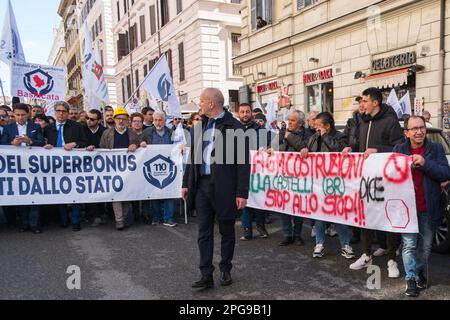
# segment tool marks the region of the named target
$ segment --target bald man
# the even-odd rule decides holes
[[[238,154],[238,147],[234,144],[234,150],[227,150],[231,146],[225,142],[229,139],[235,140],[236,130],[244,130],[240,122],[234,118],[232,114],[224,109],[224,98],[222,93],[217,89],[210,88],[203,91],[200,97],[200,105],[204,119],[194,127],[191,139],[192,147],[190,162],[187,168],[183,183],[183,198],[188,201],[188,206],[196,209],[199,222],[198,244],[200,253],[200,263],[201,279],[193,284],[191,288],[205,289],[214,287],[213,273],[215,269],[213,265],[214,241],[214,222],[217,218],[220,233],[222,237],[221,245],[220,282],[221,286],[228,286],[232,284],[231,272],[235,246],[235,224],[238,212],[246,207],[249,190],[250,165],[248,163],[248,145],[241,149],[244,154]],[[243,164],[239,164],[238,157],[244,158]],[[231,154],[235,156],[227,159],[227,153]]]

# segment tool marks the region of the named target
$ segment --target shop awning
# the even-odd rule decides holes
[[[384,88],[395,87],[403,85],[407,83],[408,72],[408,68],[398,70],[379,74],[372,75],[365,78],[365,82],[369,87]]]

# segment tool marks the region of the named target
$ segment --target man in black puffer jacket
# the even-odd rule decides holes
[[[382,103],[382,94],[380,90],[376,88],[368,88],[363,93],[363,102],[365,113],[362,117],[362,121],[359,130],[359,149],[352,151],[360,152],[364,152],[366,159],[371,154],[379,152],[392,152],[394,146],[404,142],[404,135],[394,110],[390,107]],[[373,240],[374,230],[362,229],[361,234],[363,245],[364,254],[354,263],[350,265],[350,269],[357,270],[365,268],[372,263],[372,252],[371,248]],[[398,278],[400,275],[397,264],[395,261],[397,244],[396,235],[391,233],[386,233],[387,246],[388,252],[388,274],[389,278]],[[345,148],[344,153],[351,151],[351,148]]]

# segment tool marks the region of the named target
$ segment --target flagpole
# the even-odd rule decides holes
[[[4,105],[8,104],[6,102],[6,98],[4,93],[3,82],[3,81],[0,77],[0,85],[1,91],[3,98]]]
[[[130,58],[130,65],[131,77],[130,75],[131,83],[131,88],[135,87],[134,86],[134,82],[133,65],[133,54],[131,48],[131,33],[130,16],[130,12],[129,1],[126,1],[127,7],[127,14],[128,20],[127,18],[128,28],[128,46]],[[132,99],[137,92],[137,90],[136,90],[131,97]],[[136,41],[135,37],[134,36],[134,41]],[[128,100],[127,104],[129,102]]]
[[[153,67],[149,72],[145,78],[141,82],[131,96],[126,102],[123,107],[126,108],[126,107],[133,98],[134,96],[139,90],[142,85],[147,79],[150,76],[152,71],[157,67],[161,59],[161,56],[158,61],[157,61]]]

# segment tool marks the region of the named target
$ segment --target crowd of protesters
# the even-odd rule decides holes
[[[396,261],[401,249],[406,278],[406,296],[418,296],[419,291],[427,288],[427,268],[433,234],[441,222],[443,209],[440,202],[441,184],[450,180],[450,170],[442,146],[426,139],[427,118],[419,116],[412,116],[405,120],[403,129],[393,109],[382,102],[382,92],[375,88],[368,88],[356,100],[360,106],[348,121],[343,133],[338,131],[332,114],[325,112],[311,112],[308,116],[300,110],[292,110],[287,117],[287,122],[268,130],[266,118],[261,109],[253,109],[250,104],[241,104],[233,115],[227,111],[222,112],[223,102],[217,92],[210,90],[202,95],[200,111],[190,115],[185,124],[183,118],[176,118],[167,126],[166,113],[146,107],[139,113],[128,114],[127,110],[121,107],[105,107],[102,112],[96,110],[82,111],[63,102],[55,104],[55,118],[46,116],[41,107],[18,103],[11,109],[7,106],[0,106],[0,129],[1,145],[39,146],[49,149],[54,148],[94,150],[98,148],[111,149],[127,149],[130,153],[149,145],[172,144],[176,127],[181,123],[184,129],[190,130],[197,126],[202,126],[204,132],[224,122],[235,128],[256,131],[258,139],[253,147],[257,150],[265,150],[270,154],[275,151],[298,152],[306,159],[311,152],[362,152],[366,158],[375,153],[396,152],[411,155],[413,162],[412,170],[419,224],[419,234],[398,234],[361,229],[318,221],[311,221],[312,229],[311,236],[315,238],[315,244],[312,254],[312,258],[322,258],[325,254],[326,235],[339,237],[341,249],[340,254],[347,259],[353,259],[357,257],[352,245],[362,241],[362,251],[360,257],[348,267],[353,270],[365,269],[372,264],[374,257],[388,255],[387,269],[389,278],[399,278],[401,274]],[[114,217],[116,229],[123,232],[135,219],[150,225],[163,224],[168,227],[176,227],[175,210],[178,202],[174,199],[103,204],[2,207],[8,224],[21,226],[23,232],[30,230],[37,234],[42,232],[41,225],[47,223],[52,212],[59,216],[59,222],[63,228],[68,228],[70,219],[73,231],[80,231],[82,222],[88,221],[92,228],[104,224],[109,216]],[[270,237],[266,225],[274,212],[240,206],[247,202],[239,202],[242,226],[242,242],[255,239],[252,222],[256,222],[258,237],[264,239]],[[203,258],[202,279],[194,284],[193,288],[212,287],[211,244],[209,223],[202,214],[201,219],[205,234],[199,236],[199,249],[208,251]],[[305,239],[301,236],[305,218],[281,214],[283,237],[280,246],[294,245],[305,246]],[[219,222],[222,236],[226,235],[229,246],[226,255],[227,264],[222,265],[221,285],[230,285],[232,280],[230,275],[234,244],[234,231],[228,229],[229,224]],[[190,167],[191,173],[199,176],[199,181],[205,185],[197,190],[204,193],[203,209],[215,198],[210,193],[212,165],[202,163],[198,172]],[[372,253],[372,246],[376,239],[380,248]],[[280,149],[274,150],[271,144],[276,139]],[[193,217],[200,213],[192,210]],[[209,106],[206,101],[213,101]]]

